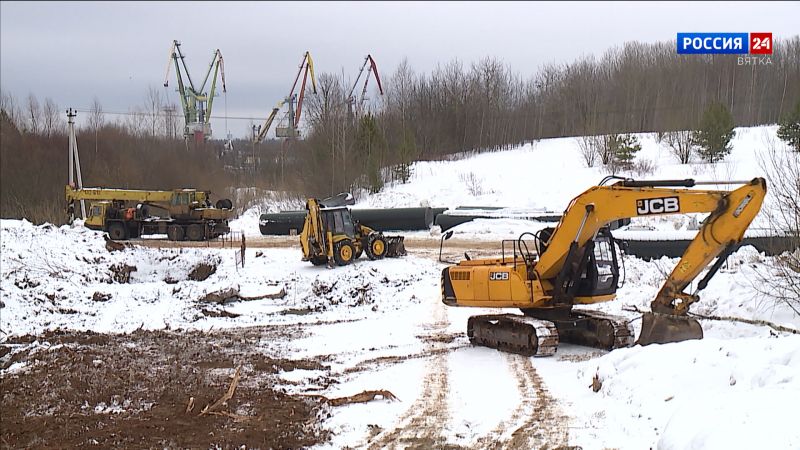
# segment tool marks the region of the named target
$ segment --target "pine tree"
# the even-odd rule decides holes
[[[394,179],[399,180],[404,184],[409,181],[411,174],[410,167],[417,154],[417,149],[412,132],[404,129],[402,135],[402,140],[398,148],[398,158],[400,162],[394,167]]]
[[[376,193],[383,187],[383,179],[381,175],[381,169],[383,161],[383,151],[386,144],[385,140],[378,126],[374,117],[368,113],[361,118],[359,122],[358,133],[356,140],[359,156],[363,162],[363,168],[366,175],[367,186],[371,192]]]
[[[617,135],[614,147],[614,160],[616,166],[625,169],[630,169],[637,152],[641,150],[641,145],[635,135]]]
[[[705,112],[699,128],[692,133],[692,143],[698,147],[698,154],[706,161],[710,163],[721,161],[731,150],[730,141],[735,136],[733,117],[726,107],[720,103],[712,103]]]
[[[800,152],[800,101],[799,99],[793,110],[786,114],[781,122],[777,133],[778,137],[784,141],[792,147],[794,151]]]
[[[616,173],[620,169],[629,169],[633,162],[636,153],[641,150],[641,146],[637,138],[633,135],[610,134],[604,137],[600,156],[605,165],[610,169],[612,173]]]

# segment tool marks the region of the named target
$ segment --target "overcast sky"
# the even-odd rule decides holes
[[[22,99],[30,93],[55,100],[62,107],[88,108],[96,95],[106,111],[127,111],[131,106],[142,103],[148,86],[158,87],[164,94],[163,82],[171,40],[179,39],[194,81],[203,75],[217,47],[224,55],[227,86],[227,115],[265,117],[272,106],[288,92],[304,51],[311,51],[317,72],[333,72],[354,78],[367,52],[373,54],[382,76],[387,79],[404,57],[416,72],[428,72],[440,64],[457,58],[467,64],[489,55],[503,60],[513,71],[528,78],[544,63],[569,62],[584,54],[599,55],[611,47],[630,41],[655,42],[675,39],[677,32],[773,32],[775,39],[800,34],[800,2],[667,2],[657,3],[611,2],[542,3],[534,2],[299,2],[295,3],[221,2],[5,2],[0,3],[0,88]],[[228,126],[234,135],[243,136],[249,121],[228,120]],[[214,136],[221,139],[226,132],[223,120],[213,120]],[[214,116],[225,115],[224,98],[215,100]],[[169,97],[178,102],[173,70],[170,75]]]

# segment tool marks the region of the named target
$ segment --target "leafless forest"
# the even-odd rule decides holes
[[[800,100],[800,37],[776,41],[770,63],[741,65],[737,55],[676,55],[674,42],[651,44],[630,42],[599,57],[586,57],[569,64],[545,65],[535,74],[519,74],[499,60],[490,57],[470,64],[457,61],[444,63],[431,73],[418,73],[407,60],[385,77],[386,96],[371,102],[370,113],[357,118],[350,114],[345,97],[350,81],[326,72],[318,77],[318,95],[308,97],[305,139],[288,142],[273,140],[255,146],[244,140],[235,142],[235,151],[225,151],[221,140],[187,145],[180,134],[182,117],[164,112],[169,106],[155,87],[143,93],[143,102],[121,117],[104,112],[101,99],[94,99],[77,134],[85,185],[149,189],[187,187],[211,189],[218,197],[230,197],[240,209],[251,200],[240,187],[287,191],[302,195],[322,195],[360,188],[378,190],[387,181],[406,179],[410,161],[453,157],[457,153],[504,149],[539,138],[637,132],[658,132],[694,129],[711,103],[722,103],[732,112],[736,126],[775,123]],[[60,223],[65,219],[63,193],[67,169],[66,106],[32,94],[22,99],[3,92],[0,116],[0,205],[4,219],[25,217],[32,221]]]

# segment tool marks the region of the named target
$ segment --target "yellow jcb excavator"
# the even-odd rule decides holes
[[[692,179],[644,181],[607,177],[598,185],[573,198],[556,228],[545,228],[537,233],[523,233],[518,239],[502,243],[503,254],[500,258],[465,260],[444,269],[441,278],[443,302],[449,306],[504,308],[519,308],[523,314],[502,314],[473,316],[468,319],[467,333],[472,343],[524,355],[545,356],[555,354],[559,341],[600,348],[611,349],[633,345],[633,333],[625,318],[582,309],[573,311],[573,306],[609,301],[615,299],[619,276],[619,269],[615,243],[607,225],[615,220],[640,216],[692,213],[710,213],[695,237],[651,304],[651,312],[644,313],[639,344],[664,343],[703,338],[701,324],[687,316],[690,305],[700,300],[696,292],[702,290],[742,239],[745,231],[759,211],[766,193],[766,182],[762,177],[745,182],[696,182]],[[733,191],[685,189],[705,185],[744,184]],[[694,293],[683,292],[690,284],[716,258]],[[529,251],[525,239],[529,235],[535,251]],[[613,178],[619,180],[611,185],[604,185]]]

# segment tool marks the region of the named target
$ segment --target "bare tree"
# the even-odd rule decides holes
[[[60,130],[60,115],[58,105],[49,97],[45,99],[42,109],[42,133],[48,137]]]
[[[131,134],[141,137],[146,135],[148,130],[148,114],[140,109],[142,108],[137,106],[129,110],[124,126],[126,127]]]
[[[87,123],[89,129],[95,131],[103,127],[105,123],[104,111],[102,105],[97,97],[95,96],[90,107],[89,118],[88,116]]]
[[[665,133],[662,140],[668,145],[672,154],[678,159],[681,164],[687,164],[690,162],[693,151],[693,147],[690,130],[686,130],[682,131],[673,131]]]
[[[154,138],[157,134],[157,130],[160,129],[163,101],[159,90],[152,86],[148,86],[145,102],[145,108],[144,110],[146,118],[146,126],[150,133],[150,136]]]
[[[0,109],[5,112],[7,116],[17,129],[23,129],[24,127],[23,113],[20,109],[20,106],[15,97],[9,92],[3,92],[0,95]]]
[[[759,272],[758,279],[752,284],[763,294],[789,306],[794,312],[800,315],[800,154],[788,150],[773,137],[769,137],[765,143],[766,151],[759,154],[759,165],[766,175],[769,185],[769,197],[761,211],[767,216],[771,228],[793,242],[794,251],[785,252],[769,261],[766,270]]]
[[[105,120],[102,106],[96,95],[93,99],[88,119],[88,127],[93,132],[95,139],[95,155],[98,155],[98,131],[104,126]]]
[[[28,120],[28,125],[25,129],[31,133],[35,134],[40,132],[41,120],[41,109],[38,101],[36,97],[32,93],[27,97],[26,109],[26,113]]]
[[[578,144],[580,153],[587,167],[593,167],[600,155],[603,142],[602,141],[602,136],[585,136],[578,139]]]

